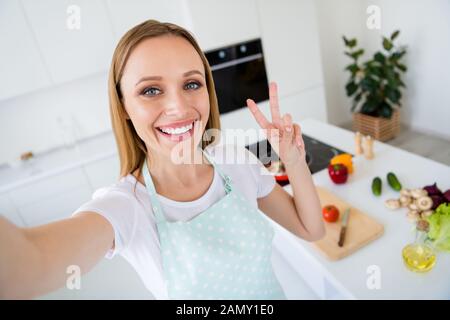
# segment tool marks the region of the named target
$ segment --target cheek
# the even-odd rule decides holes
[[[155,108],[150,108],[146,106],[136,104],[130,107],[129,114],[134,127],[136,131],[142,140],[147,140],[143,138],[149,133],[149,129],[151,130],[157,118],[157,113],[155,112]]]
[[[202,115],[203,116],[207,117],[209,116],[210,108],[209,96],[207,92],[203,95],[202,95],[197,104],[199,111]]]

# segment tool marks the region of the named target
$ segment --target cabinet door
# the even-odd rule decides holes
[[[91,185],[94,190],[96,190],[99,188],[108,186],[118,181],[119,175],[120,164],[118,155],[117,154],[111,157],[85,165],[84,169]]]
[[[27,226],[36,226],[71,217],[69,216],[84,203],[90,200],[92,195],[92,188],[86,183],[85,185],[81,185],[78,187],[67,192],[58,194],[54,196],[45,198],[34,203],[19,207],[19,211]]]
[[[258,16],[256,0],[238,0],[220,1],[198,0],[191,0],[187,2],[193,23],[193,33],[204,51],[228,45],[234,43],[261,37],[258,23]]]
[[[8,194],[9,193],[5,193],[0,195],[0,215],[6,218],[11,222],[21,227],[25,226],[24,222],[19,213],[16,207],[11,200],[11,199]]]
[[[149,19],[154,19],[163,22],[169,22],[177,24],[189,30],[191,29],[190,19],[185,0],[172,0],[168,1],[154,0],[141,0],[125,1],[107,0],[107,6],[110,13],[116,40],[120,39],[127,31],[136,25]]]
[[[0,68],[1,72],[0,83],[0,100],[36,90],[50,85],[50,79],[46,71],[37,46],[22,10],[20,6],[20,2],[16,0],[2,0],[0,3],[0,37],[1,41],[0,48]]]
[[[300,92],[316,86],[323,85],[322,69],[320,57],[319,37],[314,4],[312,0],[292,0],[274,1],[258,0],[259,13],[263,39],[263,47],[268,68],[269,77],[278,82],[280,95],[284,96]]]
[[[37,181],[28,184],[10,191],[9,193],[12,200],[17,206],[20,215],[27,226],[33,226],[69,217],[73,211],[83,204],[91,199],[93,191],[81,167],[66,172]]]
[[[24,10],[36,37],[36,39],[52,78],[55,83],[60,83],[107,70],[111,60],[114,44],[112,29],[107,17],[106,9],[103,0],[44,0],[40,1],[28,0],[23,0]],[[73,5],[77,6],[75,11],[71,9]],[[78,20],[80,28],[75,28]]]

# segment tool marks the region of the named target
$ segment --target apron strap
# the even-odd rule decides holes
[[[157,194],[152,180],[150,176],[147,164],[147,159],[145,159],[143,166],[143,173],[145,181],[146,187],[146,188],[151,199],[151,202],[156,219],[157,224],[158,223],[165,222],[166,220],[164,216],[162,208],[159,201],[157,199]]]
[[[210,155],[204,150],[202,150],[203,153],[207,159],[213,166],[214,168],[224,180],[225,182],[225,186],[224,186],[226,194],[230,193],[232,189],[232,179],[226,174],[221,171],[216,164]]]

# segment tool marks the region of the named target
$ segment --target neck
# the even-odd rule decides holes
[[[165,184],[177,185],[187,187],[194,186],[204,174],[210,165],[200,148],[193,148],[192,154],[189,161],[183,161],[186,163],[179,163],[175,161],[169,156],[153,153],[149,154],[147,161],[152,178],[155,184]]]

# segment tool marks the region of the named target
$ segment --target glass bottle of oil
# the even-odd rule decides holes
[[[424,273],[430,271],[434,266],[436,262],[436,254],[434,249],[432,245],[428,240],[427,234],[429,225],[425,220],[419,220],[416,227],[416,236],[414,242],[405,246],[402,251],[403,260],[405,264],[408,269],[415,272]]]

